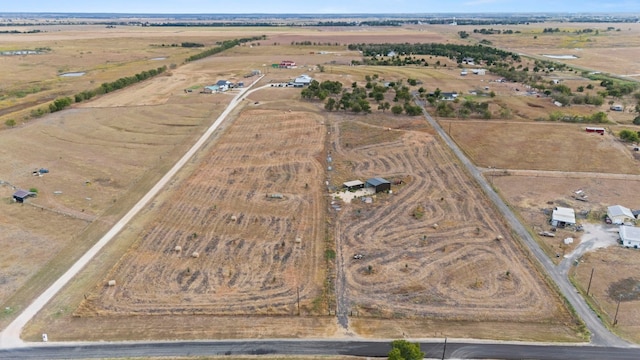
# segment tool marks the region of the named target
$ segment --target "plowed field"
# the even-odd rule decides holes
[[[139,241],[115,264],[110,273],[81,306],[76,314],[171,314],[192,313],[221,315],[292,314],[297,313],[298,295],[302,313],[314,313],[321,309],[313,303],[321,295],[322,285],[322,230],[322,194],[319,188],[324,168],[317,159],[323,148],[324,129],[319,116],[307,113],[253,109],[244,112],[228,129],[220,140],[198,159],[197,169],[183,181],[174,183],[168,191],[168,197],[152,209],[155,214],[139,234]],[[114,278],[118,285],[110,287],[103,284]]]
[[[350,315],[384,318],[421,318],[476,321],[563,322],[569,319],[558,298],[539,275],[490,203],[448,151],[430,134],[418,131],[400,131],[401,137],[393,136],[386,142],[345,147],[343,140],[351,135],[341,134],[336,137],[337,146],[333,157],[340,163],[350,164],[353,179],[379,176],[389,179],[403,179],[403,185],[392,186],[393,194],[378,194],[372,205],[357,201],[339,211],[335,234],[344,260],[345,288],[336,290]],[[399,131],[372,126],[366,135],[394,133]],[[353,259],[353,254],[364,254],[363,259]]]

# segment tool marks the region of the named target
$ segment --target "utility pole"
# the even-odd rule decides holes
[[[586,294],[588,297],[589,293],[591,284],[594,272],[594,268],[592,268],[592,269],[589,282],[588,285],[588,286]]]
[[[297,288],[297,304],[298,312],[298,316],[300,316],[300,301],[299,286]]]
[[[444,345],[443,349],[442,360],[446,359],[445,358],[446,348],[447,341],[447,337],[445,337]]]
[[[615,314],[614,319],[613,325],[616,326],[617,324],[617,320],[618,312],[622,296],[620,293],[617,305]]]

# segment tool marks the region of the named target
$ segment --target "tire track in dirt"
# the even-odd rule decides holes
[[[297,310],[297,294],[299,290],[301,312],[312,313],[320,311],[313,306],[314,300],[321,292],[322,276],[318,276],[318,257],[323,256],[317,245],[322,214],[318,178],[323,170],[314,158],[322,149],[324,128],[307,113],[287,113],[253,110],[242,114],[206,154],[201,155],[195,171],[184,180],[173,185],[166,200],[156,207],[157,213],[141,232],[139,242],[113,268],[105,279],[117,279],[119,285],[115,287],[97,286],[92,297],[81,305],[78,314],[161,314],[194,313],[225,315],[244,315],[266,314],[293,315]]]
[[[341,312],[360,316],[389,317],[418,317],[479,320],[555,321],[554,316],[567,318],[557,298],[538,277],[535,269],[529,262],[520,260],[526,258],[509,233],[502,233],[502,220],[460,166],[436,139],[427,134],[407,132],[400,140],[378,145],[369,145],[354,149],[336,145],[337,157],[353,163],[354,177],[368,178],[375,176],[389,177],[400,176],[409,180],[403,185],[394,188],[394,195],[379,194],[371,207],[361,204],[346,205],[338,215],[336,238],[340,239],[341,257],[345,285],[336,291],[343,296]],[[361,260],[351,259],[349,253],[361,253],[366,256]],[[417,207],[423,208],[421,218],[417,219],[413,215]],[[504,238],[500,241],[494,240],[499,233]]]

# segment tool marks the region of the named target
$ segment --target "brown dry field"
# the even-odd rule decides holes
[[[323,316],[328,298],[323,254],[325,237],[341,236],[353,312],[352,329],[364,336],[396,334],[404,320],[415,322],[405,327],[412,336],[432,334],[429,319],[442,326],[440,313],[451,322],[445,333],[477,337],[504,337],[475,321],[481,319],[500,328],[508,317],[519,318],[511,339],[578,340],[570,316],[530,262],[522,260],[524,254],[484,197],[422,124],[388,116],[355,121],[367,135],[344,138],[342,126],[332,127],[332,140],[325,143],[321,117],[315,108],[298,101],[298,90],[281,88],[276,97],[270,90],[252,94],[232,124],[173,183],[104,253],[36,318],[24,337],[35,341],[44,328],[53,330],[52,340],[84,338],[96,328],[90,339],[338,336],[334,317]],[[453,66],[438,69],[355,67],[341,66],[357,56],[341,47],[288,46],[291,41],[364,42],[461,42],[455,34],[461,27],[424,27],[389,29],[211,29],[119,28],[114,32],[94,26],[83,30],[63,27],[60,32],[0,39],[14,49],[50,46],[52,54],[7,59],[11,89],[24,89],[24,82],[47,90],[24,97],[1,100],[0,108],[15,107],[27,110],[0,117],[20,119],[32,105],[60,95],[72,94],[144,70],[181,61],[199,50],[150,46],[161,43],[196,41],[211,45],[219,40],[265,34],[270,38],[257,46],[242,46],[195,63],[182,65],[168,74],[61,112],[0,132],[0,146],[2,179],[23,188],[38,187],[41,196],[28,201],[46,210],[14,205],[0,214],[12,219],[0,239],[8,249],[18,239],[33,239],[23,245],[24,254],[36,254],[38,261],[14,274],[9,285],[1,283],[0,304],[20,310],[14,301],[34,296],[128,209],[157,180],[215,118],[230,97],[223,95],[184,94],[184,88],[197,88],[223,78],[235,81],[255,68],[267,72],[267,81],[284,81],[304,72],[320,79],[364,82],[364,75],[376,73],[388,80],[411,77],[423,80],[425,89],[464,92],[490,86],[497,94],[492,110],[513,105],[515,121],[531,121],[556,108],[540,99],[515,95],[513,84],[489,83],[495,76],[462,78]],[[500,130],[507,122],[453,121],[451,132],[480,166],[519,168],[521,151],[504,151],[499,139],[545,154],[573,149],[572,144],[561,145],[523,134],[519,123],[510,134]],[[380,196],[369,209],[358,203],[344,209],[326,235],[321,185],[325,178],[323,147],[336,150],[336,168],[330,179],[334,185],[357,176],[379,175],[410,180],[391,197]],[[578,125],[556,125],[560,128],[600,150],[592,153],[587,146],[579,145],[586,157],[611,172],[637,173],[635,161],[623,154],[612,161],[601,160],[606,151],[626,152],[611,136],[586,138]],[[268,65],[286,58],[299,62],[300,68],[293,71],[270,69]],[[439,220],[437,231],[428,220],[418,221],[409,216],[419,203],[427,209],[426,218]],[[348,261],[353,251],[365,252],[373,274],[362,273],[363,263]],[[296,283],[300,285],[303,317],[285,316],[296,312]],[[61,79],[56,74],[67,71],[88,71],[84,77]],[[43,166],[53,171],[42,178],[31,177],[31,170]],[[274,192],[286,195],[280,206],[263,195]],[[531,123],[526,128],[535,133],[555,124]],[[313,135],[314,152],[301,144],[305,134]],[[572,161],[555,160],[555,167],[581,168]],[[261,288],[275,293],[273,302],[265,301]],[[366,327],[371,315],[380,317],[378,326]],[[326,73],[311,70],[315,64],[327,64]],[[361,225],[363,214],[371,216],[369,228]],[[107,289],[103,283],[114,278],[119,285]],[[534,165],[548,166],[546,161],[535,156]],[[255,232],[269,233],[278,240],[257,236]],[[309,54],[320,49],[333,52],[327,55]],[[3,186],[3,198],[8,199],[12,190]],[[587,113],[593,110],[572,107],[571,111]],[[495,301],[495,297],[513,299],[505,304]],[[14,315],[2,314],[0,326]],[[188,257],[195,248],[201,255],[196,259]],[[303,242],[297,247],[293,241],[299,233]],[[175,245],[184,247],[180,255],[172,251]],[[299,274],[300,264],[314,263]],[[256,177],[244,177],[253,166]],[[383,281],[391,278],[404,279],[394,284]],[[498,233],[505,237],[500,243],[493,240]],[[246,149],[255,158],[242,158]],[[129,316],[152,312],[157,316]],[[232,305],[225,298],[242,300]],[[36,209],[44,214],[33,219]],[[54,271],[42,270],[52,263]]]
[[[640,279],[637,274],[640,269],[639,255],[637,250],[614,247],[610,247],[586,254],[580,259],[580,263],[577,267],[573,267],[571,275],[579,285],[583,294],[585,295],[592,269],[594,274],[589,293],[588,299],[597,309],[605,323],[617,333],[628,339],[637,343],[640,342],[640,285]],[[612,326],[614,319],[619,299],[621,300],[617,318],[617,326]],[[626,271],[613,271],[621,268]],[[623,294],[622,298],[618,297]]]
[[[563,62],[581,69],[605,72],[623,76],[633,75],[636,80],[640,74],[640,65],[636,60],[640,54],[640,24],[636,23],[623,24],[616,23],[532,23],[528,25],[493,26],[489,25],[483,26],[477,25],[471,26],[440,26],[437,31],[444,34],[452,35],[460,31],[466,31],[471,35],[466,41],[472,43],[485,39],[491,41],[493,45],[507,50],[532,56],[541,59]],[[481,28],[520,31],[519,34],[484,35],[479,33],[473,33],[473,29],[483,29]],[[576,55],[578,59],[562,60],[547,58],[542,55]],[[575,30],[594,29],[599,31],[598,35],[591,33],[575,34]],[[558,33],[543,33],[543,28],[558,28],[562,31]],[[610,26],[621,31],[606,31]]]
[[[392,130],[353,118],[335,121],[341,125],[334,128],[336,147],[332,154],[337,172],[349,172],[352,179],[380,176],[390,179],[404,179],[405,184],[393,187],[393,195],[377,195],[372,206],[358,202],[344,206],[336,216],[335,235],[342,256],[346,282],[345,294],[336,294],[346,298],[349,313],[363,318],[404,319],[419,324],[421,319],[459,321],[457,327],[444,325],[441,330],[460,334],[467,332],[482,337],[482,326],[475,327],[476,322],[518,322],[522,329],[513,334],[516,338],[544,336],[540,326],[564,328],[561,336],[571,340],[571,319],[558,298],[540,278],[535,266],[528,261],[527,257],[488,201],[448,151],[432,135],[418,129]],[[360,320],[357,329],[371,336],[383,337],[391,333],[384,325],[377,328],[366,325],[367,320]],[[376,140],[358,144],[352,141],[365,131],[352,125],[355,120],[369,125],[366,135]],[[432,336],[431,326],[412,326],[408,333],[415,337]],[[412,215],[418,206],[424,208],[424,218],[416,219]],[[403,328],[403,320],[391,320],[394,329]],[[358,252],[364,254],[364,260],[355,260],[350,257]],[[495,241],[498,235],[505,237],[502,241]]]
[[[585,125],[542,122],[532,122],[526,123],[505,121],[465,120],[444,120],[440,122],[444,129],[449,132],[458,144],[477,166],[488,168],[591,172],[627,174],[638,174],[640,169],[638,161],[634,159],[632,148],[627,144],[622,143],[610,132],[617,133],[620,126],[609,125],[605,126],[609,131],[603,135],[585,132]]]

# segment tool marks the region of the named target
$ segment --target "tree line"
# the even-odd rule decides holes
[[[436,43],[396,44],[387,43],[381,44],[364,44],[351,44],[348,46],[349,50],[360,50],[365,58],[364,63],[372,65],[385,65],[385,56],[392,52],[404,57],[412,57],[415,55],[426,55],[446,57],[461,63],[463,58],[468,57],[472,57],[477,62],[482,61],[489,65],[501,61],[507,60],[521,62],[520,56],[515,53],[481,45],[471,45],[449,44]],[[387,65],[397,65],[391,63]]]
[[[188,62],[195,61],[217,54],[241,44],[254,41],[266,39],[266,35],[257,36],[237,39],[231,40],[226,40],[222,42],[218,42],[218,46],[204,51],[200,53],[191,56],[184,61]]]
[[[112,82],[104,83],[98,88],[90,90],[86,90],[76,94],[72,97],[64,97],[55,99],[52,103],[50,103],[47,109],[40,108],[36,109],[31,112],[31,117],[39,117],[49,112],[51,113],[60,111],[70,106],[74,103],[78,103],[92,98],[98,95],[107,93],[118,90],[153,77],[163,73],[167,70],[166,66],[153,69],[147,71],[143,71],[133,76],[119,78],[119,79]]]

